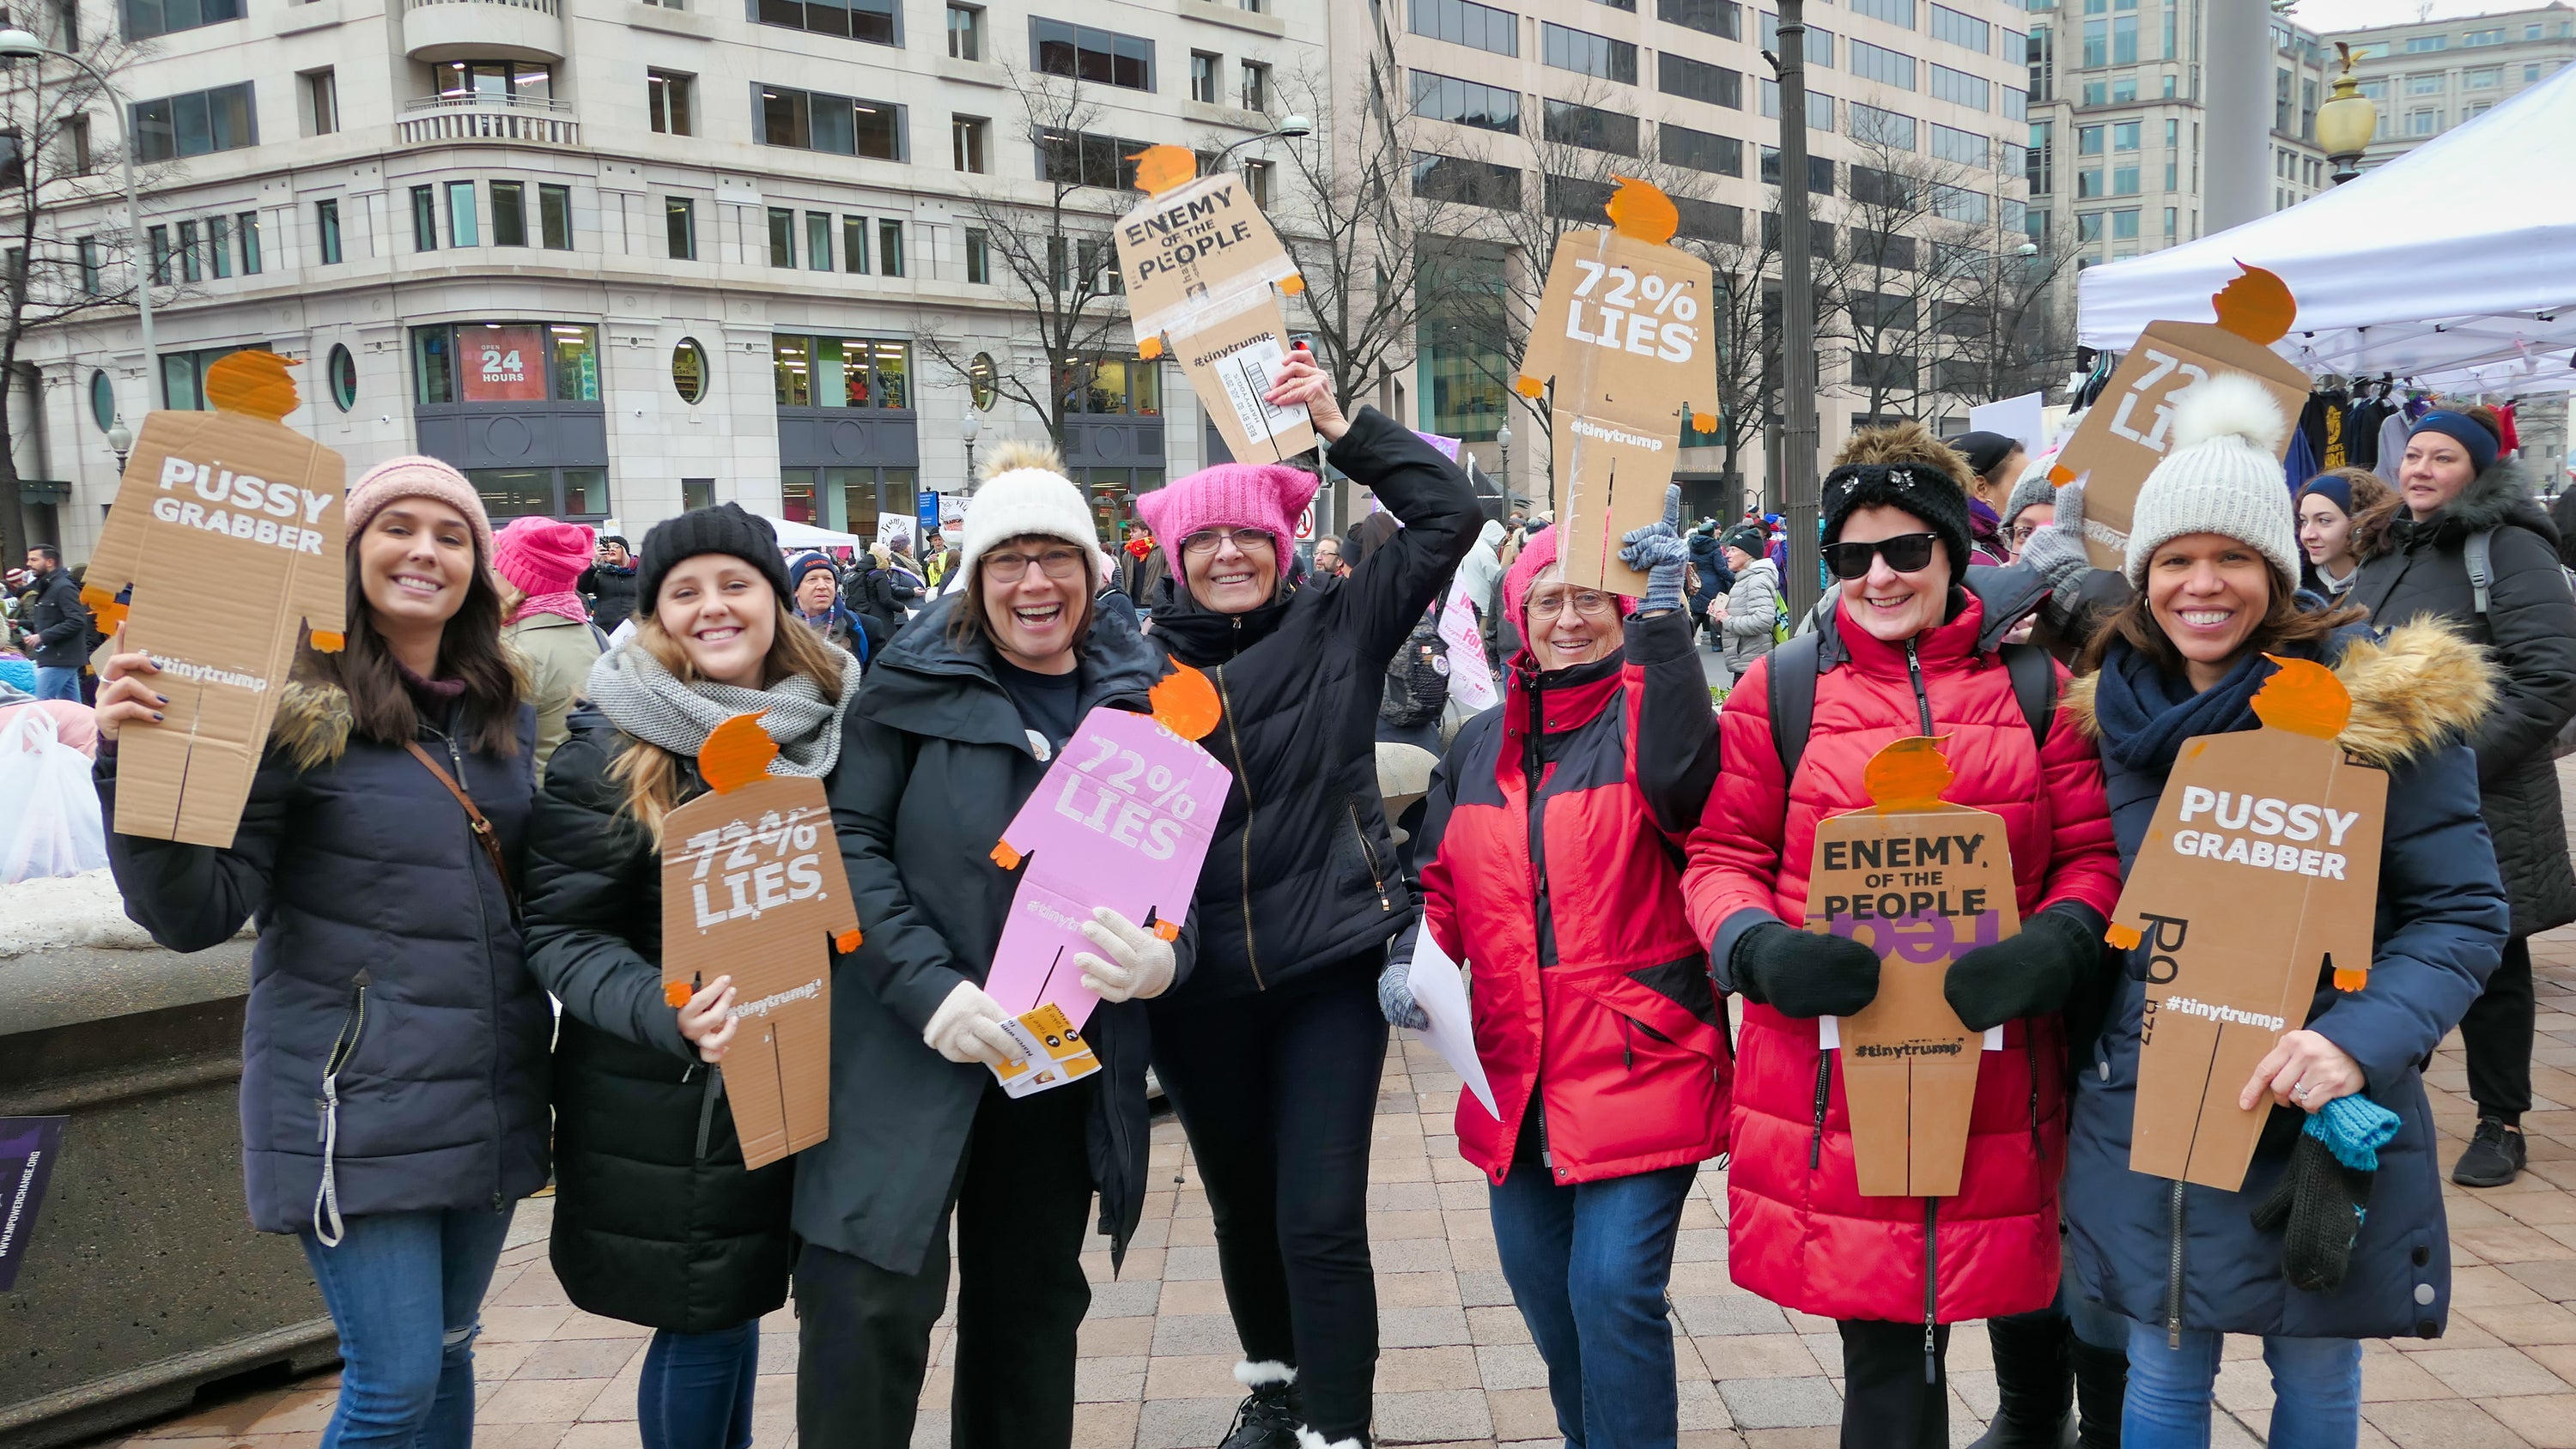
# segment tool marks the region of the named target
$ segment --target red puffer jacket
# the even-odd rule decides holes
[[[1725,1145],[1730,1060],[1703,942],[1686,917],[1681,891],[1681,842],[1701,817],[1718,761],[1708,692],[1684,612],[1628,623],[1624,655],[1541,676],[1522,655],[1503,704],[1463,726],[1433,779],[1413,857],[1420,861],[1426,924],[1442,947],[1470,968],[1476,1041],[1501,1113],[1499,1121],[1471,1094],[1462,1094],[1455,1121],[1462,1155],[1502,1183],[1535,1093],[1551,1177],[1563,1185],[1706,1161]]]
[[[1779,1304],[1835,1319],[1950,1322],[2035,1309],[2052,1301],[2059,1271],[2056,1188],[2064,1165],[2064,1031],[2056,1014],[2006,1023],[2003,1050],[1982,1055],[1961,1193],[1944,1200],[1859,1195],[1840,1074],[1819,1047],[1818,1023],[1747,1003],[1740,1033],[1734,1099],[1729,1252],[1733,1280]],[[1723,966],[1742,932],[1766,921],[1803,922],[1816,823],[1823,817],[1868,805],[1863,767],[1890,740],[1926,732],[1948,736],[1947,759],[1956,779],[1943,798],[2005,818],[2021,917],[2065,900],[2107,916],[2119,894],[2118,866],[2097,752],[2064,711],[2054,714],[2044,750],[2037,747],[2000,658],[1980,643],[1983,609],[1965,592],[1954,619],[1903,644],[1879,642],[1840,612],[1827,625],[1809,742],[1787,789],[1768,717],[1768,657],[1736,685],[1720,720],[1722,775],[1690,844],[1685,886],[1691,918]],[[1936,1234],[1927,1283],[1926,1230]]]

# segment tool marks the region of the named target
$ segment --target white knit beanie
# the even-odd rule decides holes
[[[2134,506],[2123,571],[2132,585],[2141,588],[2149,561],[2157,548],[2173,539],[2197,533],[2215,533],[2238,539],[2256,549],[2293,581],[2300,575],[2296,525],[2279,450],[2291,425],[2266,387],[2250,376],[2226,372],[2177,392],[2172,399],[2171,449],[2146,479]]]
[[[984,480],[971,496],[964,519],[956,577],[970,579],[983,551],[1012,538],[1031,535],[1059,538],[1091,552],[1099,548],[1096,523],[1080,489],[1064,474],[1058,454],[1042,445],[1011,443],[996,449]]]

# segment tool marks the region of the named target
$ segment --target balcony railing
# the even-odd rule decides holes
[[[432,5],[462,3],[494,4],[538,11],[550,16],[560,16],[559,0],[408,0],[407,8],[414,9],[424,8]]]
[[[422,98],[409,103],[397,123],[400,140],[405,146],[458,141],[522,142],[567,147],[579,146],[579,126],[568,103],[549,100],[523,100],[486,96]],[[426,0],[430,3],[458,3],[462,0]],[[548,2],[541,7],[551,12],[554,6]],[[474,3],[488,3],[492,0],[470,0]]]

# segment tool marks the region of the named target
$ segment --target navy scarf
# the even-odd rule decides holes
[[[2167,674],[2155,661],[2123,640],[2115,640],[2104,658],[2095,693],[2095,712],[2102,756],[2130,770],[2159,777],[2169,774],[2181,744],[2190,738],[2253,728],[2259,724],[2251,705],[2252,696],[2276,669],[2261,653],[2249,651],[2215,686],[2194,694],[2186,677]]]

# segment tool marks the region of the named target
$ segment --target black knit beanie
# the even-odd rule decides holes
[[[739,504],[728,502],[687,512],[653,526],[644,537],[638,568],[639,607],[649,613],[657,606],[659,588],[670,570],[688,558],[712,553],[736,557],[758,568],[784,602],[794,593],[774,530],[768,521],[745,511]]]
[[[1860,508],[1883,505],[1898,508],[1918,518],[1941,539],[1950,558],[1953,583],[1965,585],[1970,556],[1969,512],[1966,497],[1946,471],[1925,462],[1890,464],[1848,464],[1834,469],[1824,480],[1821,491],[1824,520],[1822,543],[1836,543],[1850,514]]]

